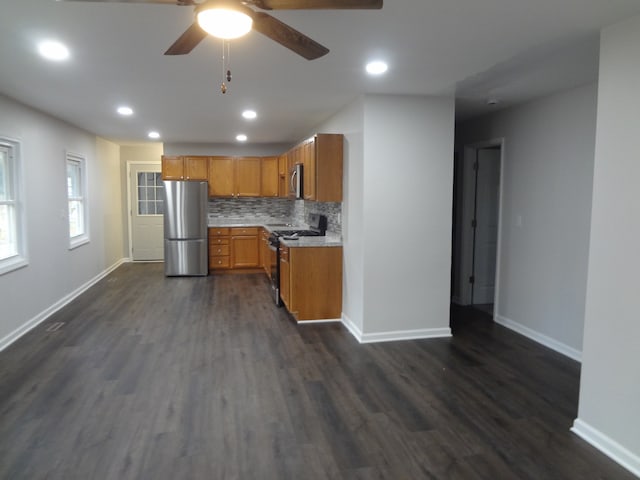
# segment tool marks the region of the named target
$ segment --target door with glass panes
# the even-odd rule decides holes
[[[130,163],[130,184],[131,246],[132,261],[159,261],[164,259],[163,216],[164,212],[163,189],[160,164]]]

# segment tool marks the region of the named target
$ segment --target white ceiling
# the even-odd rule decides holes
[[[147,4],[59,2],[52,0],[3,0],[0,18],[0,92],[111,140],[124,144],[147,141],[146,132],[157,129],[165,142],[230,143],[240,131],[247,134],[251,143],[292,143],[362,93],[438,95],[456,94],[458,116],[466,117],[487,111],[486,98],[498,97],[501,108],[597,79],[598,32],[601,28],[640,13],[640,0],[386,0],[382,11],[275,11],[270,13],[329,48],[331,53],[315,61],[306,60],[254,31],[231,44],[232,80],[228,94],[221,94],[222,69],[220,41],[209,37],[186,56],[164,57],[163,53],[193,20],[193,7]],[[67,63],[48,63],[36,54],[36,43],[43,38],[54,38],[68,44],[73,54]],[[391,67],[385,77],[371,78],[364,73],[364,62],[375,57],[385,59]],[[135,111],[134,117],[120,118],[114,111],[119,104],[129,104]],[[258,119],[248,123],[239,114],[246,108],[258,110]]]

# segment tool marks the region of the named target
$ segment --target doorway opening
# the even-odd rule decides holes
[[[465,146],[456,156],[454,163],[454,196],[452,254],[452,304],[466,306],[485,313],[493,319],[497,313],[497,301],[499,294],[499,269],[501,193],[503,162],[503,139]]]

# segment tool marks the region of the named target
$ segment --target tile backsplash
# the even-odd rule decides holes
[[[341,221],[342,203],[327,202],[316,202],[300,200],[295,201],[293,216],[297,222],[308,223],[308,217],[310,213],[317,213],[327,216],[328,229],[329,231],[337,234],[341,234]]]
[[[227,198],[215,198],[208,201],[208,212],[209,216],[225,218],[241,218],[260,217],[264,216],[289,218],[293,216],[293,201],[288,199],[280,198],[239,198],[235,199]]]
[[[257,217],[290,218],[296,223],[308,224],[308,217],[310,213],[319,213],[327,216],[329,232],[341,234],[341,222],[342,204],[330,202],[316,202],[301,200],[292,200],[280,198],[218,198],[208,200],[208,211],[209,217],[228,218],[253,218]]]

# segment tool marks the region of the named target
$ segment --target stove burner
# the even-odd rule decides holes
[[[313,230],[277,230],[272,232],[269,238],[269,244],[276,246],[279,244],[279,238],[282,238],[286,240],[293,240],[297,239],[301,237],[316,236],[324,236],[324,232]]]
[[[305,236],[319,236],[323,235],[319,232],[311,230],[283,230],[279,231],[272,232],[279,237],[284,237]]]

